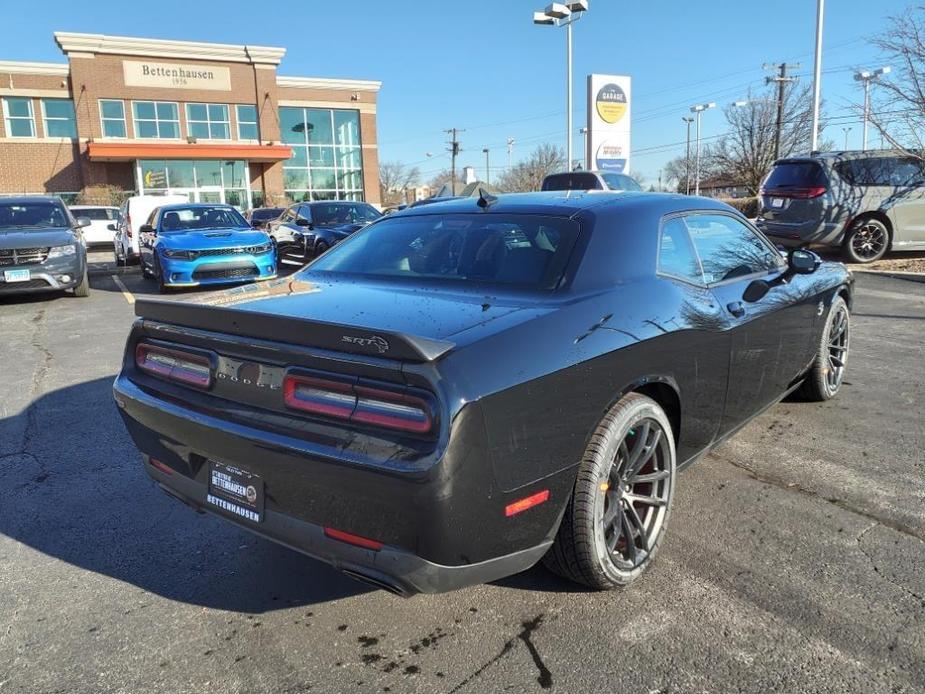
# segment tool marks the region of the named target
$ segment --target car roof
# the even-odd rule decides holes
[[[541,214],[571,217],[591,208],[619,208],[626,209],[655,208],[664,213],[683,210],[708,209],[729,210],[728,206],[710,198],[689,196],[672,193],[603,190],[577,191],[572,190],[506,194],[496,195],[496,200],[483,210],[478,203],[479,197],[457,199],[416,207],[411,207],[399,213],[401,217],[461,213],[515,214]]]
[[[829,162],[834,161],[857,160],[887,157],[901,157],[909,155],[901,150],[889,149],[882,150],[859,150],[818,152],[791,156],[779,159],[773,164],[796,163],[814,161],[818,162],[823,161]]]
[[[217,208],[235,209],[232,205],[224,203],[180,203],[174,202],[169,204],[158,206],[163,210],[168,210],[176,208],[189,209],[212,209]]]
[[[118,209],[118,207],[109,205],[91,205],[83,204],[81,205],[68,205],[69,209]]]
[[[59,196],[55,195],[26,195],[24,196],[4,196],[0,197],[0,203],[11,203],[16,204],[37,203],[42,202],[46,203],[50,202],[63,203]]]
[[[305,201],[298,203],[294,203],[290,206],[305,205],[315,205],[319,204],[332,205],[345,205],[366,204],[370,204],[363,201],[337,200],[317,200],[313,201]]]

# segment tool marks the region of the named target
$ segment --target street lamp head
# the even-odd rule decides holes
[[[553,19],[563,19],[567,17],[571,14],[569,7],[564,4],[555,2],[548,5],[545,9],[545,15]]]
[[[739,100],[731,103],[732,108],[733,107],[743,107],[748,105],[750,101],[746,100]]]
[[[547,16],[545,12],[539,11],[541,12],[533,12],[533,23],[540,25],[555,25],[555,20],[551,17]]]
[[[858,81],[870,80],[873,76],[873,72],[866,70],[856,72],[853,78]]]
[[[716,105],[715,102],[708,102],[708,103],[693,105],[695,106],[690,107],[690,111],[693,113],[698,113],[710,109],[715,108]]]
[[[891,66],[884,66],[874,71],[874,75],[881,76],[889,74],[891,71]]]
[[[588,0],[575,0],[566,3],[569,10],[573,13],[586,12],[589,8],[589,4]]]

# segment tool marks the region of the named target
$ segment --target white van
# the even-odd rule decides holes
[[[164,205],[189,203],[189,195],[181,194],[166,194],[164,195],[145,195],[129,197],[122,204],[120,211],[120,219],[115,229],[115,235],[113,240],[116,265],[124,265],[136,262],[139,256],[139,232],[141,225],[145,224],[153,210]]]
[[[87,245],[108,244],[113,242],[116,227],[118,223],[120,211],[118,207],[110,206],[86,205],[70,205],[69,209],[75,218],[85,217],[91,220],[90,225],[83,228],[83,236]]]

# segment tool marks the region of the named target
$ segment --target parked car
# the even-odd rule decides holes
[[[611,172],[587,171],[573,171],[553,174],[544,177],[541,187],[541,191],[590,190],[641,191],[642,189],[638,182],[630,176],[626,174]]]
[[[852,277],[840,263],[823,262],[811,251],[795,250],[786,259],[744,217],[719,201],[659,194],[604,195],[574,192],[485,197],[408,210],[377,222],[338,245],[292,277],[210,306],[139,300],[121,372],[114,385],[115,402],[152,478],[170,495],[315,557],[370,583],[401,594],[444,591],[509,575],[544,559],[555,572],[599,590],[627,584],[644,572],[661,546],[679,472],[794,389],[817,401],[838,393],[848,357]]]
[[[34,292],[72,290],[77,297],[89,296],[89,285],[85,244],[82,229],[90,225],[90,220],[84,217],[75,219],[59,197],[53,196],[0,197],[0,295]]]
[[[267,229],[278,246],[281,254],[294,254],[305,261],[321,254],[353,233],[383,216],[383,214],[367,203],[346,201],[317,201],[292,204],[277,220],[269,222]]]
[[[115,227],[118,223],[120,213],[118,207],[112,206],[72,205],[68,207],[74,217],[90,219],[90,224],[82,229],[84,240],[87,246],[112,244],[115,236]]]
[[[862,152],[833,152],[781,159],[775,163],[761,186],[758,227],[773,240],[786,246],[807,246],[841,251],[846,260],[859,263],[873,262],[889,251],[908,251],[925,250],[925,166],[921,160],[895,151]]]
[[[145,195],[128,197],[122,204],[120,208],[120,219],[113,226],[114,237],[113,241],[115,261],[118,266],[134,263],[138,261],[140,250],[139,242],[140,228],[149,218],[154,209],[165,205],[185,203],[189,201],[188,196],[184,194],[166,194],[164,195]]]
[[[264,207],[262,208],[257,208],[247,211],[244,216],[250,223],[253,228],[258,229],[266,229],[268,223],[280,217],[286,208],[278,207]]]
[[[222,284],[246,281],[274,279],[277,274],[277,258],[275,249],[266,231],[254,230],[232,205],[186,203],[163,206],[155,209],[140,230],[140,257],[143,276],[157,281],[161,293],[170,288]]]

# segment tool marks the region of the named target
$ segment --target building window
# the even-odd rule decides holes
[[[136,137],[144,139],[180,139],[180,134],[178,107],[176,103],[169,102],[135,101],[133,105],[134,127]]]
[[[10,137],[36,137],[32,99],[27,97],[3,98],[3,105],[6,135]]]
[[[343,199],[363,200],[362,154],[358,111],[288,107],[280,107],[281,140],[292,147],[293,155],[283,166],[284,191],[294,201]]]
[[[230,140],[229,110],[227,105],[211,104],[201,104],[187,103],[186,108],[188,134],[198,140]]]
[[[123,100],[100,100],[100,108],[103,137],[110,138],[125,138],[127,134],[124,104]]]
[[[73,139],[77,137],[75,112],[73,102],[69,99],[42,99],[42,106],[44,121],[45,137],[69,138]]]
[[[237,105],[236,110],[238,133],[238,139],[243,140],[251,140],[255,141],[259,140],[259,132],[258,125],[257,108],[252,105]]]

